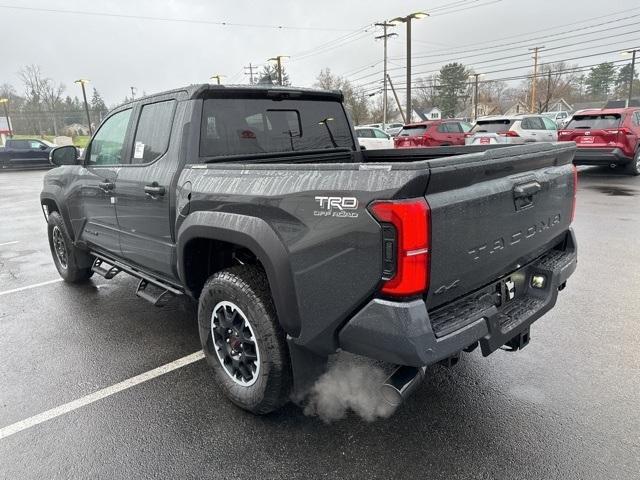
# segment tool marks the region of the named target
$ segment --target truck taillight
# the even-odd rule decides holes
[[[390,201],[376,201],[370,205],[369,209],[373,215],[383,225],[383,253],[385,265],[390,262],[394,263],[394,270],[392,276],[384,281],[380,292],[390,296],[402,297],[420,294],[428,289],[429,283],[430,257],[430,210],[429,206],[424,198]],[[390,235],[388,230],[395,230]]]
[[[571,223],[573,223],[575,217],[576,203],[577,192],[578,184],[578,176],[577,169],[576,165],[572,165],[573,181],[573,199],[571,215]]]

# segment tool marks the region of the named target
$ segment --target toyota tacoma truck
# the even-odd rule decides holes
[[[576,241],[572,231],[577,177],[572,161],[576,145],[543,143],[508,147],[477,146],[424,149],[361,151],[339,92],[276,87],[199,85],[138,99],[111,111],[94,135],[81,159],[73,146],[58,147],[50,155],[55,168],[46,174],[41,197],[53,260],[62,278],[70,283],[86,282],[93,274],[109,279],[122,272],[138,278],[137,295],[158,306],[181,294],[197,300],[199,332],[204,355],[224,393],[236,404],[257,414],[273,411],[310,386],[326,368],[328,357],[340,349],[397,366],[387,385],[400,401],[424,374],[424,367],[439,362],[454,363],[461,353],[479,347],[485,357],[499,348],[519,350],[529,343],[531,324],[552,308],[576,265]]]

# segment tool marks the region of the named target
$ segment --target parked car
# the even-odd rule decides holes
[[[394,148],[394,145],[392,137],[381,129],[370,127],[355,127],[355,133],[361,148],[369,150],[382,149],[390,149]]]
[[[565,128],[558,133],[560,141],[575,141],[578,147],[574,160],[574,164],[623,166],[630,175],[640,175],[640,108],[630,108],[595,109],[583,110],[575,113]]]
[[[462,121],[452,119],[450,120],[442,120],[428,121],[404,125],[402,129],[394,139],[395,148],[415,148],[441,146],[465,145],[465,133],[470,130],[471,125]]]
[[[51,167],[49,160],[50,151],[57,146],[44,140],[36,139],[7,139],[5,147],[0,147],[0,169],[19,168],[46,168]]]
[[[520,144],[532,142],[553,142],[557,141],[557,124],[546,116],[535,114],[528,115],[500,116],[485,117],[477,120],[471,131],[467,134],[465,141],[467,145],[504,143],[502,144]]]
[[[392,136],[392,137],[397,135],[402,129],[404,125],[403,123],[391,123],[386,125],[386,130],[385,128],[386,133],[387,133]]]
[[[543,112],[540,114],[553,120],[559,128],[562,128],[567,122],[570,116],[570,113],[566,111],[555,111],[551,112]]]
[[[86,282],[93,274],[109,279],[123,271],[139,279],[136,295],[158,306],[174,296],[188,295],[198,301],[198,322],[202,351],[222,391],[238,406],[259,414],[273,411],[314,383],[326,367],[328,357],[339,349],[399,366],[383,386],[389,402],[400,403],[424,377],[425,366],[444,360],[454,365],[462,351],[480,347],[485,357],[502,346],[515,351],[527,346],[531,324],[552,308],[577,264],[576,243],[572,228],[577,176],[573,165],[574,143],[520,146],[505,152],[475,147],[472,159],[467,148],[359,151],[339,92],[264,86],[196,85],[141,98],[114,109],[89,141],[84,159],[79,159],[74,145],[53,149],[50,160],[59,167],[46,173],[40,197],[53,261],[61,277],[70,284]]]

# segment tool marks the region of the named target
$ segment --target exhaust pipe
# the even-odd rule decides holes
[[[412,394],[425,378],[426,366],[418,368],[407,366],[400,366],[388,377],[381,387],[381,394],[385,402],[392,406],[397,407]]]

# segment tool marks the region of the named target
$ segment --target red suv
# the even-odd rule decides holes
[[[449,119],[447,120],[438,120],[409,124],[405,125],[394,139],[394,144],[395,148],[416,148],[455,145],[465,145],[465,133],[472,129],[469,123],[459,120]]]
[[[624,166],[631,175],[640,175],[640,108],[610,108],[608,109],[596,109],[582,110],[574,114],[564,129],[558,132],[558,141],[575,141],[578,148],[574,160],[574,164]]]

